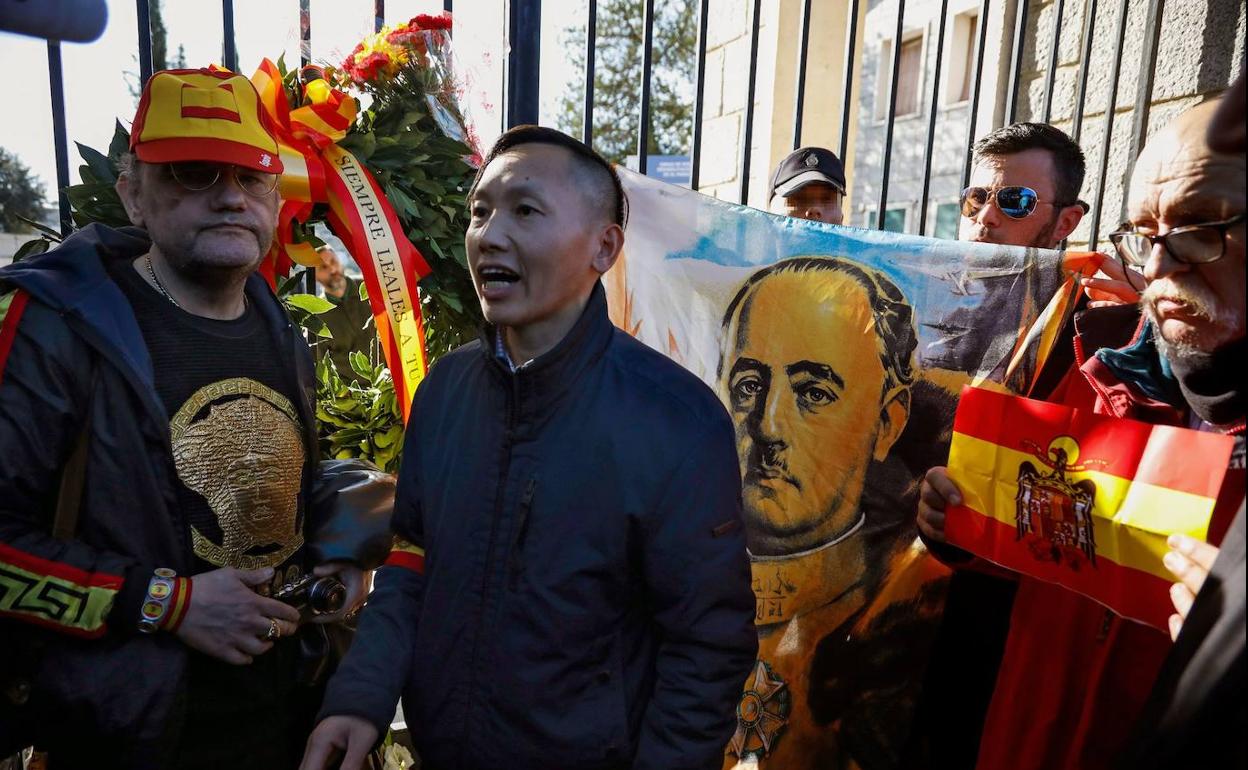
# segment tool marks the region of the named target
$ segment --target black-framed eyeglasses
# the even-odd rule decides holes
[[[960,195],[961,214],[969,219],[975,217],[982,208],[995,199],[997,205],[1003,213],[1014,219],[1022,219],[1031,215],[1039,204],[1060,205],[1054,202],[1041,201],[1035,189],[1023,186],[1007,186],[999,188],[971,187],[964,188]]]
[[[1138,267],[1146,264],[1154,246],[1160,244],[1173,259],[1183,264],[1205,264],[1217,261],[1225,255],[1227,230],[1244,221],[1247,215],[1242,213],[1226,220],[1202,223],[1174,228],[1164,234],[1150,235],[1128,228],[1128,223],[1121,224],[1122,228],[1108,236],[1120,257],[1126,264]]]
[[[166,164],[173,179],[181,186],[189,191],[196,192],[207,190],[215,185],[228,169],[232,168],[234,181],[246,194],[262,199],[274,191],[280,175],[257,171],[252,169],[226,164],[202,161],[187,161]]]

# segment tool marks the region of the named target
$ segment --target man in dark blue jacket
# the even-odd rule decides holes
[[[521,127],[502,135],[483,165],[470,196],[471,221],[466,237],[469,264],[488,326],[482,339],[440,360],[416,394],[407,434],[394,525],[399,538],[366,610],[354,646],[328,688],[320,724],[309,741],[304,768],[323,768],[333,752],[345,750],[344,768],[354,768],[389,723],[398,699],[426,769],[558,768],[718,768],[735,723],[734,709],[755,657],[754,602],[741,519],[740,480],[731,421],[712,390],[667,358],[612,326],[599,277],[614,265],[622,247],[626,203],[618,179],[606,161],[578,142],[549,128]]]

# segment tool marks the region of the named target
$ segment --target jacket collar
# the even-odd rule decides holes
[[[1177,380],[1165,358],[1160,355],[1154,337],[1155,329],[1149,320],[1141,320],[1133,340],[1124,347],[1102,347],[1080,364],[1081,371],[1096,392],[1099,400],[1115,416],[1162,424],[1186,425],[1189,409]],[[1244,430],[1244,419],[1227,426],[1219,426],[1225,432],[1236,433]],[[1084,345],[1095,338],[1085,336],[1077,318],[1077,344]]]
[[[98,224],[92,224],[72,234],[57,248],[6,268],[0,275],[4,282],[17,286],[51,309],[77,320],[85,328],[93,345],[112,358],[150,387],[154,383],[151,360],[138,324],[122,291],[110,278],[105,266],[106,260],[134,259],[150,249],[150,241],[143,230],[133,227],[114,229]]]
[[[482,333],[481,354],[486,357],[489,368],[510,385],[516,398],[516,408],[520,419],[531,418],[544,412],[555,405],[574,386],[580,375],[598,361],[606,350],[615,329],[608,316],[605,292],[600,281],[592,289],[588,303],[575,325],[554,348],[512,372],[506,362],[497,358],[495,343],[499,329],[495,325],[487,324]]]
[[[1119,349],[1104,348],[1097,350],[1095,356],[1100,359],[1118,380],[1133,386],[1150,400],[1165,403],[1177,408],[1184,407],[1183,396],[1176,379],[1166,359],[1160,355],[1155,342],[1153,325],[1146,321],[1132,343]]]

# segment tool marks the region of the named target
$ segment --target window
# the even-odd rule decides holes
[[[923,38],[919,37],[902,43],[899,65],[899,75],[897,87],[896,112],[897,116],[909,115],[919,113],[920,65]]]
[[[895,117],[901,117],[918,114],[920,110],[921,68],[923,38],[921,34],[902,42],[898,67],[899,76],[897,85]],[[889,90],[891,86],[892,41],[886,40],[881,43],[881,57],[878,68],[879,79],[876,91],[875,116],[876,120],[885,120],[888,114],[889,100]]]
[[[953,104],[969,101],[974,86],[973,82],[978,41],[978,33],[979,11],[975,10],[955,16],[949,44],[948,57],[949,64],[948,79],[945,85],[946,103]]]
[[[906,209],[902,208],[892,208],[885,211],[884,225],[883,230],[890,232],[904,233],[906,224]]]
[[[960,215],[960,207],[958,203],[941,203],[936,206],[934,230],[931,237],[950,240],[957,240]]]

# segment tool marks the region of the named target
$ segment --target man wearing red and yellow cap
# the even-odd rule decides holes
[[[70,236],[59,248],[0,271],[0,290],[7,306],[0,332],[0,582],[0,752],[32,743],[49,754],[52,767],[279,768],[296,764],[320,692],[299,682],[300,638],[301,612],[272,593],[308,575],[334,575],[345,584],[344,609],[315,618],[332,621],[361,601],[367,556],[317,536],[326,529],[316,454],[312,361],[306,344],[256,269],[275,236],[282,162],[249,80],[225,71],[175,70],[155,73],[144,89],[116,188],[133,227],[91,225]]]

